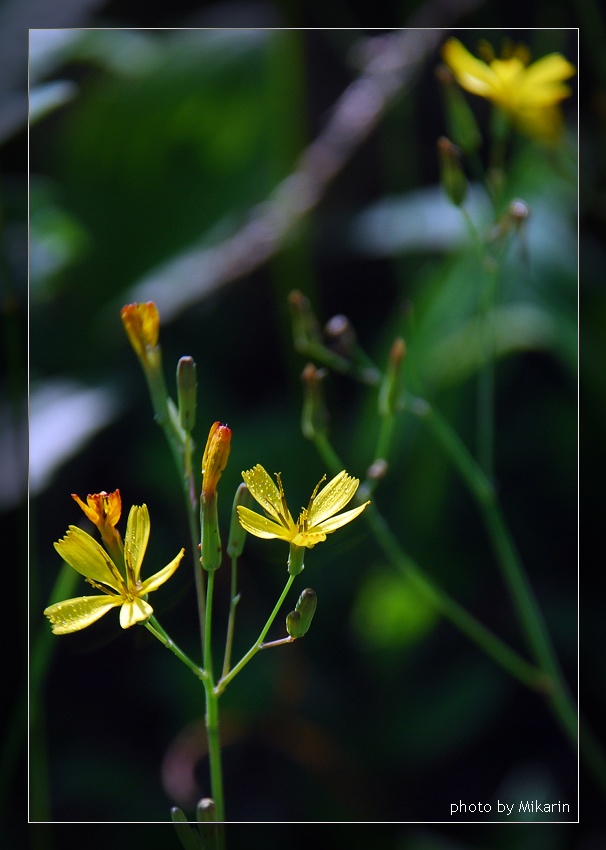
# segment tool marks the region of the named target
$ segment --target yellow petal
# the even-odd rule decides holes
[[[338,512],[352,499],[359,485],[359,480],[350,476],[343,470],[330,481],[320,492],[313,502],[308,517],[308,527],[315,530],[326,519]]]
[[[278,488],[273,480],[261,465],[258,464],[250,470],[242,472],[242,476],[250,493],[261,506],[276,522],[281,523],[281,513],[289,526],[295,526],[288,508],[283,505],[281,495]]]
[[[528,85],[539,86],[559,84],[576,73],[576,67],[560,54],[554,53],[546,56],[538,60],[529,66],[526,72],[526,81]]]
[[[120,613],[120,624],[123,629],[129,628],[138,623],[147,620],[153,613],[153,608],[145,600],[138,598],[134,598],[131,602],[131,599],[123,604]]]
[[[367,502],[356,508],[346,512],[313,526],[312,531],[319,532],[329,533],[348,523],[361,513],[370,502]]]
[[[88,534],[76,526],[71,526],[64,537],[53,545],[60,555],[71,567],[84,576],[105,584],[121,593],[123,584],[119,573],[115,565],[103,548]]]
[[[138,592],[141,597],[150,592],[154,591],[170,578],[176,570],[184,556],[185,550],[181,549],[180,553],[164,568],[152,576],[147,579],[142,583]]]
[[[46,608],[44,613],[49,619],[53,627],[52,631],[56,634],[66,634],[80,630],[90,625],[103,616],[111,608],[122,604],[123,598],[103,595],[70,599],[52,605]]]
[[[442,49],[442,58],[448,66],[461,86],[472,93],[488,98],[494,90],[497,81],[494,73],[488,65],[475,57],[456,39],[451,38],[444,45]]]
[[[132,572],[136,583],[139,579],[141,566],[148,542],[150,530],[150,524],[149,513],[146,505],[139,506],[133,505],[130,509],[124,543],[124,552],[126,565]]]
[[[290,532],[280,524],[273,522],[267,518],[243,506],[237,506],[238,515],[240,523],[245,530],[254,535],[266,539],[270,539],[277,538],[290,541],[294,531]]]

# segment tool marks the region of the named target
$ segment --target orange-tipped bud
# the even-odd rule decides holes
[[[130,342],[135,352],[146,368],[157,368],[159,364],[158,340],[159,336],[159,312],[154,302],[135,303],[124,306],[121,311],[122,321]]]
[[[229,458],[231,437],[231,429],[217,421],[211,426],[202,461],[202,496],[208,497],[214,494],[219,480]]]

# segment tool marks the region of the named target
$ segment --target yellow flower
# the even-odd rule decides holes
[[[64,537],[53,545],[61,557],[75,570],[84,576],[93,587],[101,591],[102,595],[87,596],[66,600],[47,607],[44,612],[51,622],[54,634],[66,634],[80,630],[90,625],[114,607],[120,606],[120,625],[125,629],[148,619],[154,610],[146,600],[147,594],[157,589],[175,572],[184,554],[184,549],[163,569],[144,581],[140,579],[141,566],[147,545],[150,531],[149,513],[146,505],[131,507],[128,519],[124,547],[125,577],[105,550],[88,534],[72,524]]]
[[[575,74],[576,68],[560,53],[552,53],[530,64],[528,49],[522,45],[512,49],[506,58],[493,58],[487,63],[475,57],[455,38],[450,38],[442,47],[442,57],[462,88],[490,101],[502,110],[528,135],[548,140],[557,138],[562,128],[562,116],[558,104],[571,94],[571,88],[563,82]]]
[[[237,507],[240,524],[252,534],[265,539],[278,538],[289,542],[292,546],[310,548],[326,539],[326,535],[334,531],[352,520],[362,512],[369,502],[339,515],[335,516],[353,497],[359,485],[359,480],[350,476],[343,470],[318,492],[325,475],[314,490],[307,507],[302,509],[296,524],[293,520],[285,498],[280,474],[276,474],[277,486],[263,467],[259,464],[250,470],[241,473],[250,493],[266,512],[269,517],[264,517],[242,505]]]

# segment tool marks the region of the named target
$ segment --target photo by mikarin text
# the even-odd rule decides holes
[[[570,815],[570,804],[559,801],[550,803],[532,799],[530,800],[521,800],[510,803],[497,800],[495,805],[480,802],[466,803],[460,800],[456,803],[451,803],[450,808],[451,817],[456,815],[467,814],[475,815],[480,814],[497,815],[515,818],[520,815],[526,821],[529,815],[535,814],[539,818],[544,814],[556,814]]]

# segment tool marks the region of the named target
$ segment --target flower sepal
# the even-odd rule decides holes
[[[297,575],[303,571],[304,565],[305,547],[292,544],[290,546],[288,561],[288,573],[291,575]]]

